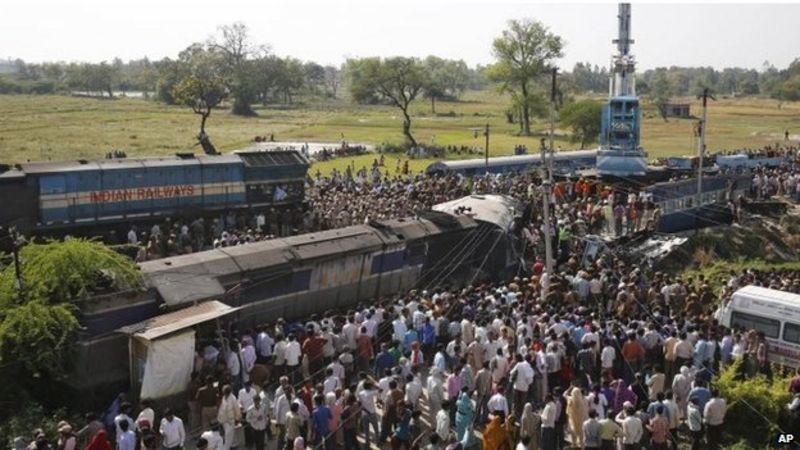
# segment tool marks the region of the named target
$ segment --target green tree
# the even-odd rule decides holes
[[[800,101],[800,75],[797,75],[785,81],[775,88],[773,96],[781,101]]]
[[[13,370],[15,374],[39,375],[46,374],[52,378],[63,374],[69,359],[69,351],[80,327],[76,317],[74,303],[95,294],[115,288],[122,289],[137,288],[141,286],[141,274],[130,260],[98,242],[74,239],[61,242],[50,242],[43,244],[31,244],[24,246],[20,252],[22,267],[22,285],[18,288],[14,265],[6,266],[0,273],[0,309],[3,313],[0,323],[0,366],[5,370]]]
[[[665,69],[657,69],[654,73],[648,86],[649,88],[649,97],[658,110],[663,120],[666,122],[668,121],[667,116],[666,104],[669,100],[672,94],[672,87],[668,79],[667,74]]]
[[[600,133],[602,105],[596,101],[587,99],[566,104],[560,111],[560,121],[563,126],[569,126],[572,130],[572,138],[573,142],[580,142],[582,150],[589,143],[593,142]]]
[[[194,44],[180,54],[181,64],[178,69],[183,75],[171,89],[171,96],[175,103],[190,107],[194,113],[201,116],[199,139],[206,137],[205,124],[213,109],[219,105],[229,94],[229,86],[224,75],[224,68],[222,62],[222,55],[217,51],[205,49],[202,45]]]
[[[446,80],[447,62],[443,59],[432,55],[425,58],[422,63],[426,74],[425,83],[423,90],[423,96],[431,100],[431,113],[435,115],[435,101],[446,95]]]
[[[549,32],[548,28],[537,21],[526,19],[522,21],[511,20],[501,36],[495,39],[493,43],[493,53],[497,61],[492,67],[488,75],[491,80],[501,83],[500,88],[502,92],[510,93],[514,102],[520,107],[522,114],[522,134],[530,135],[530,117],[536,92],[535,84],[540,77],[547,72],[554,60],[562,56],[563,43],[561,37]]]
[[[745,378],[744,373],[744,363],[741,358],[728,367],[721,371],[720,375],[713,383],[727,403],[727,411],[725,417],[726,430],[730,430],[734,438],[747,440],[751,448],[762,448],[764,441],[764,436],[772,436],[781,430],[791,430],[789,414],[786,406],[791,398],[788,389],[788,378],[775,376],[770,380],[760,374],[751,378]]]
[[[374,98],[385,101],[399,108],[404,116],[403,132],[408,144],[416,147],[417,143],[411,132],[411,117],[409,113],[409,106],[417,97],[425,86],[426,78],[422,63],[417,58],[395,57],[382,60],[378,58],[369,58],[358,61],[352,60],[348,62],[349,86],[351,94],[356,101],[362,101]]]

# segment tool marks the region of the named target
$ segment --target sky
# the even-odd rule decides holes
[[[269,44],[274,53],[336,66],[349,57],[378,56],[436,56],[465,60],[469,65],[492,63],[491,44],[510,19],[532,18],[542,22],[566,41],[565,55],[558,64],[569,71],[578,60],[607,66],[614,48],[611,42],[616,33],[616,3],[536,3],[528,1],[452,0],[34,0],[4,0],[0,17],[0,58],[21,58],[27,61],[79,61],[98,62],[119,57],[126,60],[147,56],[152,59],[173,56],[193,42],[202,41],[214,34],[219,26],[240,21],[248,26],[254,42]],[[641,70],[670,65],[761,68],[765,60],[782,69],[800,54],[800,4],[750,4],[632,3],[633,52]]]

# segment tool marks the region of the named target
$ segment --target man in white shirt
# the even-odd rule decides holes
[[[443,403],[442,408],[436,413],[435,418],[435,431],[437,435],[438,435],[442,442],[449,442],[451,433],[450,421],[450,417],[448,411],[449,407],[447,399]]]
[[[274,341],[270,335],[267,332],[265,328],[261,327],[257,336],[256,341],[256,348],[258,355],[258,362],[263,364],[271,361],[273,351]]]
[[[224,432],[224,441],[223,450],[230,450],[234,437],[235,423],[241,420],[241,410],[239,406],[238,401],[232,392],[231,387],[226,385],[223,389],[223,397],[220,404],[217,417],[218,422],[222,425]]]
[[[358,327],[355,325],[353,316],[349,316],[347,319],[347,323],[342,327],[341,333],[344,340],[346,346],[351,349],[356,349],[356,339],[358,332]]]
[[[123,402],[120,406],[120,412],[114,419],[115,426],[116,430],[117,442],[119,445],[119,439],[122,435],[121,422],[128,422],[127,430],[133,431],[134,427],[134,423],[132,418],[130,416],[132,408],[131,404],[127,402]],[[155,424],[151,424],[152,427]]]
[[[289,385],[280,390],[280,395],[276,395],[272,408],[272,413],[275,420],[276,430],[278,434],[277,439],[277,443],[278,449],[283,449],[285,445],[286,425],[286,417],[290,410],[293,392],[293,386]]]
[[[302,355],[301,347],[294,334],[290,334],[284,353],[286,364],[286,372],[290,377],[294,385],[300,380],[301,375],[299,372],[300,359]]]
[[[265,438],[266,431],[269,424],[269,409],[266,404],[262,403],[261,398],[257,396],[253,399],[253,403],[246,411],[246,420],[252,431],[252,437],[256,450],[264,450]]]
[[[184,426],[182,420],[179,418],[174,416],[173,412],[168,408],[164,412],[164,417],[161,421],[159,429],[159,432],[161,436],[161,446],[166,450],[172,450],[181,449],[184,445],[186,435]]]
[[[545,406],[540,414],[542,435],[541,444],[542,449],[550,450],[556,448],[556,433],[555,428],[558,410],[556,403],[552,394],[548,393],[545,397]]]
[[[611,340],[607,339],[603,348],[600,355],[602,372],[603,373],[613,374],[613,370],[614,364],[616,357],[616,350],[612,344]]]
[[[372,427],[374,433],[373,437],[376,441],[380,435],[381,437],[376,406],[377,391],[374,389],[371,381],[365,381],[362,389],[357,392],[357,396],[362,408],[364,416],[362,417],[363,435],[366,442],[366,448],[370,448],[370,442],[369,428]]]
[[[420,380],[412,374],[408,374],[406,377],[405,392],[405,400],[406,404],[411,405],[414,410],[419,410],[421,406],[419,401],[422,395],[422,386]]]
[[[224,445],[222,436],[220,430],[220,424],[213,424],[211,430],[206,431],[201,434],[200,438],[206,441],[207,445],[205,450],[223,450]]]
[[[252,382],[248,380],[243,388],[239,390],[237,398],[242,411],[246,412],[253,403],[253,399],[258,396],[258,392],[252,387]]]
[[[712,397],[705,405],[703,415],[703,420],[706,425],[707,441],[708,448],[715,449],[719,447],[722,439],[722,428],[727,408],[725,400],[719,396],[718,390],[716,388],[712,390]]]
[[[397,315],[395,319],[394,319],[392,323],[393,329],[393,340],[399,342],[403,342],[407,329],[405,319],[402,315]]]
[[[681,414],[678,405],[673,398],[673,394],[671,390],[667,390],[665,393],[665,399],[663,403],[668,412],[668,416],[669,422],[670,433],[673,438],[677,439],[677,435],[678,429],[680,425]]]
[[[502,412],[505,417],[507,417],[509,412],[507,400],[504,394],[504,389],[503,385],[497,385],[497,393],[490,397],[489,401],[487,403],[487,409],[490,414],[495,414],[498,412]]]
[[[524,404],[526,400],[530,384],[533,382],[534,374],[533,369],[520,353],[515,356],[516,364],[510,375],[514,387],[513,406],[516,417],[521,417]]]
[[[226,361],[226,365],[231,376],[231,382],[233,387],[236,388],[240,387],[242,382],[241,375],[241,364],[239,356],[239,346],[238,342],[234,340],[231,343],[230,347],[225,356]]]
[[[341,381],[339,377],[335,375],[333,368],[329,367],[326,370],[326,377],[323,383],[323,393],[326,394],[330,393],[334,393],[337,389],[342,387]]]
[[[130,422],[126,421],[122,421],[118,423],[119,433],[117,439],[117,450],[134,450],[136,443],[136,436],[134,432],[130,427]]]
[[[625,407],[625,409],[617,415],[616,420],[622,427],[622,436],[623,446],[625,450],[638,450],[640,441],[643,435],[643,428],[642,421],[636,416],[634,407],[630,404]]]

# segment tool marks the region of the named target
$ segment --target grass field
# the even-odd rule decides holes
[[[164,155],[192,149],[200,118],[187,109],[139,99],[106,100],[60,96],[0,96],[3,113],[0,117],[0,162],[9,163],[39,160],[92,159],[101,158],[110,149],[123,149],[130,156]],[[353,105],[341,100],[311,102],[290,107],[279,106],[259,107],[257,117],[245,118],[233,116],[226,109],[213,112],[206,129],[219,151],[231,151],[247,146],[254,136],[274,133],[277,140],[330,141],[366,142],[374,144],[402,142],[400,111],[391,107]],[[494,156],[512,154],[514,145],[525,144],[532,150],[538,149],[540,134],[529,137],[517,137],[518,125],[506,123],[504,113],[508,100],[492,91],[474,91],[465,93],[461,102],[437,102],[437,115],[431,114],[429,103],[420,99],[414,106],[413,132],[420,143],[442,145],[463,145],[483,147],[483,137],[474,138],[472,129],[490,124],[492,128],[490,152]],[[782,140],[784,129],[796,134],[800,133],[800,104],[785,104],[778,110],[776,101],[759,99],[722,99],[710,105],[707,141],[710,150],[760,146]],[[643,127],[643,143],[651,158],[694,153],[693,120],[670,119],[667,123],[646,109]],[[370,155],[316,164],[313,170],[327,171],[352,163],[357,167],[367,164],[374,158]],[[534,133],[546,131],[547,124],[538,119],[533,125]],[[411,163],[412,170],[422,170],[430,160],[418,160]],[[563,149],[576,148],[565,137],[556,142]],[[693,104],[691,113],[699,115],[699,104]]]

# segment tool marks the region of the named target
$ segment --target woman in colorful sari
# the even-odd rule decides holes
[[[468,448],[472,446],[474,442],[473,423],[474,422],[475,408],[468,392],[468,388],[464,387],[457,402],[455,423],[456,429],[456,440],[461,443],[463,448]]]
[[[633,404],[637,401],[637,397],[635,393],[629,389],[627,384],[622,379],[618,379],[611,382],[610,386],[612,393],[612,397],[609,401],[614,415],[618,414],[623,408],[623,404],[627,401]]]
[[[482,436],[483,444],[482,450],[510,450],[508,447],[508,434],[503,423],[503,421],[500,416],[492,416],[490,421],[484,431]]]

